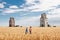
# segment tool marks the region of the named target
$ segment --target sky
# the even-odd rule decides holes
[[[46,13],[48,20],[48,24],[53,25],[60,25],[60,0],[0,0],[0,26],[8,26],[9,25],[9,21],[10,17],[14,17],[15,19],[15,23],[16,25],[25,26],[31,26],[29,25],[34,26],[40,26],[40,17],[42,13]]]

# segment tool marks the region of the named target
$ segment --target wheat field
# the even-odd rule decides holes
[[[60,40],[60,28],[58,27],[32,27],[32,34],[27,33],[29,34],[25,34],[25,27],[0,27],[0,40]]]

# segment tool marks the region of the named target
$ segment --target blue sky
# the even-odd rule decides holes
[[[8,26],[9,24],[9,19],[12,15],[15,19],[16,26],[17,25],[28,26],[32,25],[30,26],[40,26],[40,17],[42,13],[46,13],[47,14],[48,22],[50,25],[60,25],[60,0],[53,0],[55,1],[49,0],[0,0],[0,26]]]

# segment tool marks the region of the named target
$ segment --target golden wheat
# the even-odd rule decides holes
[[[42,27],[44,28],[40,27],[33,27],[32,30],[32,34],[27,33],[29,34],[25,34],[25,27],[0,27],[0,40],[60,40],[60,28],[58,27]]]

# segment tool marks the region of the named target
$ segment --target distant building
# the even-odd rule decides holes
[[[14,26],[17,27],[21,27],[18,25]]]
[[[52,26],[55,27],[57,26]]]
[[[43,13],[42,15],[41,13],[40,23],[40,27],[47,27],[48,25],[47,17],[45,13]]]
[[[15,22],[14,17],[10,17],[9,23],[9,27],[15,27]]]

